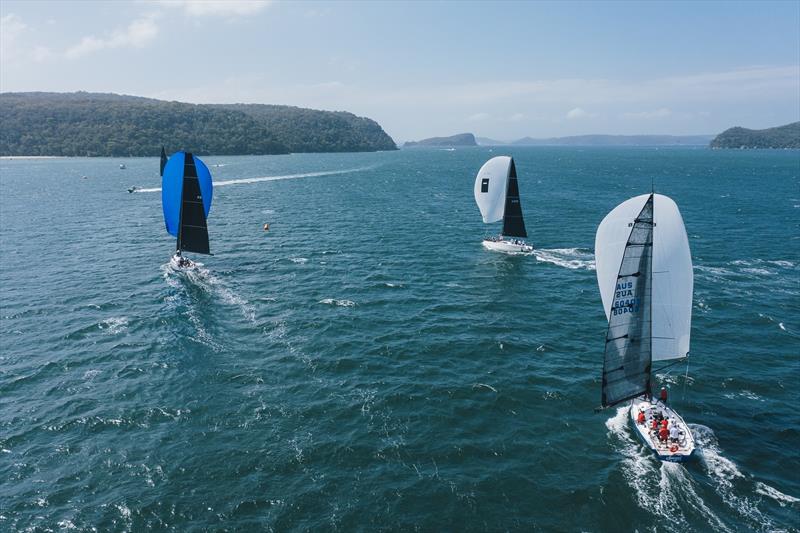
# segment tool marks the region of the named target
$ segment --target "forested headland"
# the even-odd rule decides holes
[[[299,152],[359,152],[398,149],[393,141],[375,121],[346,112],[323,111],[287,106],[251,104],[193,104],[122,95],[80,92],[76,93],[0,93],[0,156],[157,156],[164,145],[169,151],[186,150],[201,155],[257,155]]]

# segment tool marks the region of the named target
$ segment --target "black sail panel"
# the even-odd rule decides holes
[[[206,254],[210,253],[208,234],[201,190],[200,188],[193,156],[188,152],[185,157],[179,236],[178,237],[178,250]]]
[[[502,234],[505,236],[526,238],[527,234],[523,218],[520,201],[518,184],[515,165],[512,158],[511,163],[506,195]]]
[[[165,150],[166,149],[162,146],[161,154],[160,159],[160,174],[163,178],[164,167],[165,168],[168,159]]]
[[[650,378],[652,359],[652,332],[651,319],[653,228],[653,196],[651,195],[640,213],[633,223],[631,232],[626,245],[617,279],[606,338],[602,384],[602,406],[607,407],[650,392]]]

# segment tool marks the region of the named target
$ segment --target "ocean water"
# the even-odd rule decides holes
[[[0,160],[0,531],[139,531],[143,530],[352,531],[800,531],[800,154],[795,151],[715,151],[687,148],[471,148],[380,153],[206,158],[216,185],[209,223],[212,252],[196,273],[175,273],[166,266],[175,242],[162,227],[157,159]],[[650,190],[651,186],[677,201],[687,226],[696,271],[691,360],[659,375],[703,450],[697,460],[686,465],[661,464],[636,442],[621,408],[597,412],[605,323],[594,273],[593,246],[596,225],[618,202]],[[479,241],[500,228],[483,226],[472,196],[473,178],[484,160],[503,152],[515,156],[525,219],[536,254],[515,256],[485,251]]]

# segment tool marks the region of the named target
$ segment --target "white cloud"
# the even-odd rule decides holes
[[[38,46],[34,48],[32,54],[33,60],[40,63],[48,60],[52,58],[54,54],[52,52],[48,47],[42,46]]]
[[[252,15],[266,8],[272,2],[268,0],[165,0],[161,2],[164,6],[182,8],[187,15],[200,17],[205,16],[237,16]]]
[[[584,118],[589,118],[595,115],[588,113],[583,109],[579,107],[576,107],[567,112],[566,117],[567,119],[572,120]]]
[[[487,113],[483,112],[479,112],[469,116],[467,120],[472,122],[479,121],[487,120],[491,116]]]
[[[116,30],[103,39],[93,36],[86,36],[78,44],[67,49],[65,56],[69,59],[77,59],[91,53],[106,49],[111,49],[127,47],[142,48],[154,40],[158,33],[158,27],[153,17],[148,17],[135,20],[123,30]]]
[[[0,17],[0,58],[2,58],[2,63],[9,63],[15,61],[20,52],[18,43],[20,38],[26,30],[27,26],[20,17],[14,14],[10,14]]]
[[[671,110],[667,108],[663,107],[658,109],[650,111],[634,112],[627,112],[622,114],[622,118],[631,119],[645,119],[643,120],[665,118],[670,116],[673,114]]]

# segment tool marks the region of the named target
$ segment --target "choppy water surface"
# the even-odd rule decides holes
[[[797,531],[800,508],[800,403],[800,157],[797,152],[726,152],[701,149],[514,148],[524,212],[536,255],[511,256],[484,251],[479,240],[497,228],[484,228],[471,194],[474,176],[483,161],[506,150],[477,148],[452,151],[410,150],[395,153],[206,158],[217,185],[209,223],[213,253],[195,273],[177,274],[166,266],[175,241],[162,229],[157,159],[103,159],[0,160],[0,530],[368,530]],[[635,441],[621,409],[597,413],[605,326],[593,265],[594,232],[601,218],[620,201],[650,190],[652,177],[657,190],[676,199],[686,222],[695,264],[695,297],[691,363],[660,375],[703,450],[701,459],[688,465],[660,464]]]

